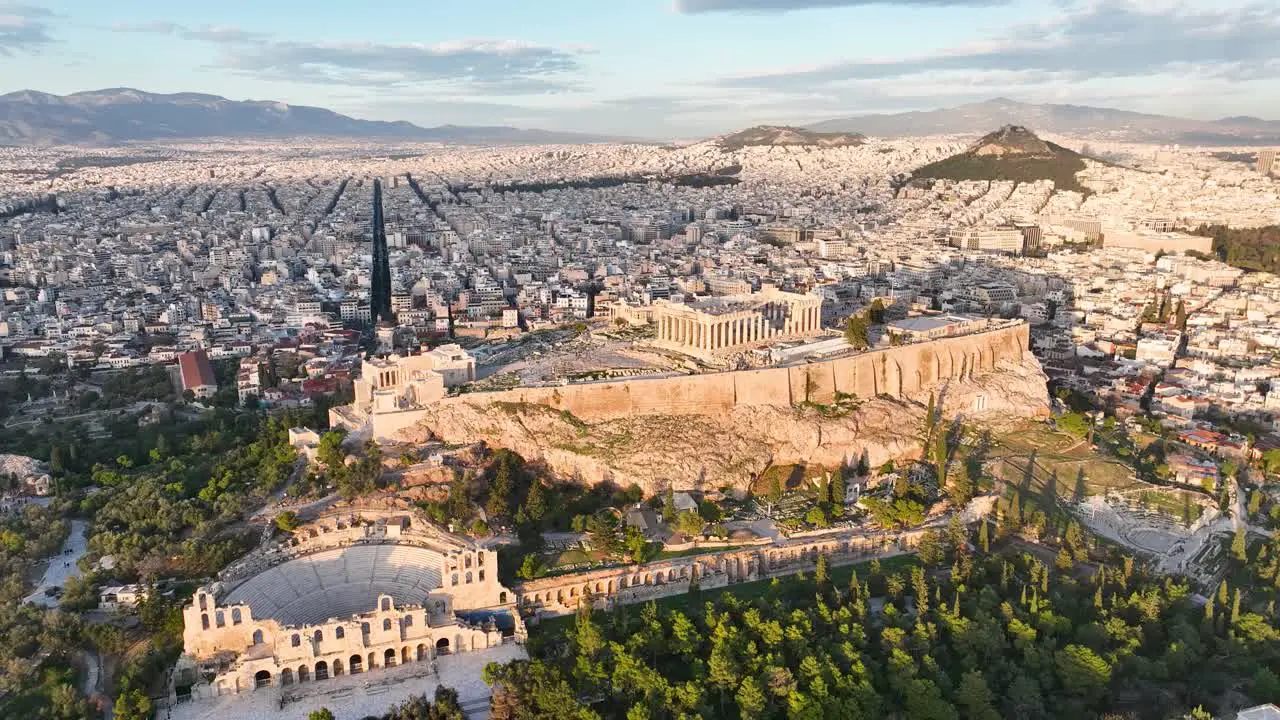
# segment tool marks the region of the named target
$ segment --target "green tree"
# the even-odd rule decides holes
[[[316,454],[317,460],[324,465],[331,471],[335,471],[343,467],[346,454],[342,447],[346,437],[346,432],[342,430],[331,430],[321,435],[318,444]]]
[[[975,669],[971,669],[963,674],[956,695],[957,702],[964,711],[965,720],[999,720],[1000,716],[993,706],[993,699],[982,672]]]
[[[336,720],[332,712],[326,708],[322,708],[318,710],[311,711],[308,716],[308,720]]]
[[[700,539],[707,523],[698,512],[694,510],[688,510],[677,513],[675,520],[675,527],[676,531],[687,538],[694,539]]]
[[[291,532],[299,526],[299,519],[297,513],[293,511],[286,511],[279,514],[275,518],[275,524],[278,529],[284,532]]]
[[[142,690],[131,688],[121,692],[114,705],[114,717],[118,720],[151,720],[153,713],[153,705],[151,700]]]
[[[1234,558],[1241,563],[1247,562],[1247,541],[1246,532],[1243,526],[1237,528],[1234,535],[1231,547],[1231,551]]]
[[[735,697],[741,718],[745,720],[752,720],[763,717],[768,705],[766,696],[758,680],[749,676],[741,681]]]
[[[1107,661],[1089,648],[1082,645],[1072,644],[1066,646],[1056,654],[1056,666],[1059,679],[1066,691],[1091,703],[1099,699],[1105,691],[1111,677],[1111,668]]]
[[[847,320],[844,335],[847,342],[856,349],[862,350],[870,347],[869,334],[869,324],[865,315],[861,314],[857,314],[849,317]]]

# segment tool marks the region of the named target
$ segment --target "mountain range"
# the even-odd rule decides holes
[[[1204,121],[1104,108],[1063,104],[1026,104],[1003,98],[929,111],[853,116],[829,120],[808,126],[809,130],[820,132],[856,132],[871,136],[900,137],[946,134],[982,134],[994,127],[1013,125],[1032,127],[1041,132],[1101,136],[1124,142],[1179,143],[1197,145],[1255,145],[1280,144],[1280,122],[1240,116]]]
[[[426,128],[406,122],[390,122],[355,119],[326,109],[267,101],[235,101],[219,96],[195,93],[157,94],[126,88],[115,88],[60,96],[29,90],[0,95],[0,144],[21,145],[84,144],[114,144],[123,142],[215,138],[317,137],[329,138],[487,144],[566,144],[608,142],[620,140],[605,136],[499,126],[491,127],[444,125]]]

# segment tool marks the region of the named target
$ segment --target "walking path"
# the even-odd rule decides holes
[[[80,572],[76,564],[87,550],[87,523],[82,520],[72,520],[70,533],[60,553],[52,557],[40,583],[32,594],[26,598],[27,601],[45,607],[55,607],[58,603],[58,599],[45,594],[46,589],[52,587],[63,587],[69,578],[79,576]]]

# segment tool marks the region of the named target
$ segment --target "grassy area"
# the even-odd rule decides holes
[[[733,550],[739,549],[744,546],[714,546],[712,547],[700,547],[677,551],[660,551],[654,560],[665,560],[709,553]]]
[[[1027,459],[1034,453],[1038,469],[1031,481],[1031,490],[1042,493],[1048,480],[1056,475],[1056,489],[1059,496],[1069,499],[1078,492],[1077,485],[1082,481],[1085,495],[1097,495],[1112,491],[1124,491],[1142,486],[1128,466],[1121,462],[1106,457],[1093,450],[1088,443],[1068,434],[1055,431],[1044,423],[1028,422],[1019,425],[1010,431],[992,439],[991,457],[997,472],[1007,482],[1019,484],[1023,479],[1016,476],[1015,466],[1024,467]]]
[[[706,602],[713,602],[723,594],[732,594],[741,601],[748,602],[764,597],[768,592],[774,577],[762,580],[731,585],[661,598],[654,601],[660,608],[669,610],[678,609],[686,613],[700,612]],[[573,614],[542,619],[537,626],[530,626],[530,632],[541,643],[554,643],[554,638],[572,629],[575,619]],[[831,568],[832,585],[842,588],[848,585],[853,573],[856,569],[863,581],[869,576],[869,566],[872,561],[868,561]],[[880,560],[882,574],[901,571],[920,563],[916,555],[900,555]],[[785,577],[779,579],[786,582]]]
[[[1193,492],[1184,490],[1160,488],[1141,492],[1137,496],[1138,504],[1151,510],[1160,512],[1182,520],[1188,524],[1197,520],[1204,511],[1198,500],[1203,497]]]

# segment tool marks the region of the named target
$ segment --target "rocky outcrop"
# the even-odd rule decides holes
[[[845,397],[830,405],[803,403],[796,406],[739,405],[718,413],[654,414],[586,421],[570,413],[539,404],[519,402],[443,403],[427,409],[419,424],[400,433],[400,440],[415,442],[437,439],[452,443],[482,442],[516,451],[527,458],[543,461],[556,474],[591,484],[608,481],[624,486],[635,483],[650,493],[670,485],[680,489],[745,488],[770,465],[802,463],[833,467],[857,461],[864,453],[871,464],[919,455],[919,429],[931,394],[947,416],[994,424],[1048,414],[1048,402],[1044,374],[1030,353],[1022,362],[1000,362],[993,371],[931,387],[900,400],[883,397],[863,399]]]

